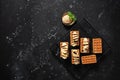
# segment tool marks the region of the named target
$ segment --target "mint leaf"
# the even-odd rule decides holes
[[[76,17],[75,16],[72,12],[69,11],[67,12],[71,20],[76,21]]]

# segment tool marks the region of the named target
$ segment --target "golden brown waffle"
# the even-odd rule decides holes
[[[102,53],[102,39],[100,38],[93,38],[92,40],[93,52],[94,53]]]
[[[80,64],[80,56],[79,49],[71,49],[71,60],[72,64],[76,64],[74,65]]]
[[[60,42],[60,57],[64,59],[67,59],[69,56],[68,45],[70,44],[67,42]]]
[[[73,30],[75,31],[70,31],[70,45],[74,47],[77,46],[79,46],[79,38],[80,34],[79,36],[79,31],[77,31]]]
[[[80,38],[80,52],[83,53],[89,53],[89,44],[90,42],[89,38]]]
[[[90,64],[97,63],[96,56],[97,55],[89,55],[85,56],[82,56],[81,58],[82,64]]]

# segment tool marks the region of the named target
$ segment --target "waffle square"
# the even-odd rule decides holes
[[[72,64],[76,64],[74,65],[80,64],[80,54],[79,49],[71,49],[71,60]]]
[[[94,38],[93,37],[92,42],[93,46],[92,44],[93,49],[93,53],[102,53],[102,39],[100,38]]]
[[[69,52],[68,48],[69,44],[68,42],[60,42],[60,57],[63,59],[67,59],[69,56]]]
[[[96,55],[88,55],[86,56],[82,56],[81,58],[82,64],[90,64],[97,63]]]
[[[89,44],[90,42],[89,38],[80,38],[80,52],[83,53],[89,53]]]
[[[79,35],[80,37],[79,31],[73,30],[75,31],[70,31],[70,45],[74,47],[77,46],[79,46]]]

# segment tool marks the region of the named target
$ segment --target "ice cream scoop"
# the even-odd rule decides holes
[[[62,23],[67,26],[70,26],[74,24],[76,20],[76,18],[74,14],[72,12],[68,11],[69,12],[65,12],[62,17]]]

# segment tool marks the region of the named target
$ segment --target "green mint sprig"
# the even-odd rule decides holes
[[[77,20],[75,16],[72,12],[69,11],[67,12],[71,20],[76,21]]]

